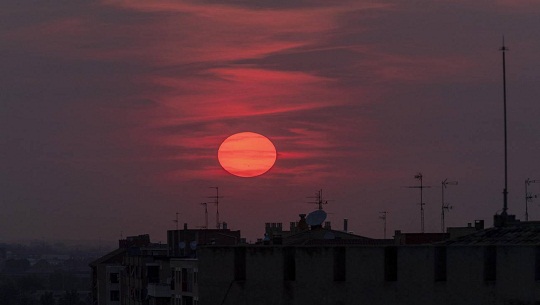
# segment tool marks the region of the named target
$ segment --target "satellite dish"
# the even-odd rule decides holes
[[[307,224],[311,226],[315,226],[322,225],[322,224],[325,220],[327,216],[327,213],[322,210],[317,210],[313,212],[312,212],[307,215],[306,220]]]
[[[193,251],[194,250],[197,248],[197,241],[191,241],[190,243],[190,247]]]
[[[186,245],[185,242],[181,241],[183,242],[179,242],[179,247],[180,249],[184,249]]]

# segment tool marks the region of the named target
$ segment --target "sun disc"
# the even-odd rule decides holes
[[[277,153],[275,147],[271,141],[266,137],[257,133],[249,132],[242,132],[230,136],[222,142],[218,150],[218,159],[221,166],[228,172],[236,176],[243,177],[253,177],[261,175],[265,173],[272,168],[276,160]]]

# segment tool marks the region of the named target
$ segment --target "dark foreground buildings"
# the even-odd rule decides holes
[[[94,274],[94,304],[149,304],[196,305],[289,304],[293,305],[336,304],[502,304],[540,304],[540,222],[514,222],[497,227],[485,229],[477,225],[453,230],[462,236],[456,237],[451,234],[425,235],[396,233],[395,240],[377,240],[319,226],[294,230],[282,231],[280,226],[267,226],[267,237],[256,244],[243,243],[239,231],[221,230],[188,230],[168,231],[168,245],[142,244],[121,248],[92,263]]]

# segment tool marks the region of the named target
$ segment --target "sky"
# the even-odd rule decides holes
[[[166,242],[166,231],[175,228],[175,215],[191,229],[204,225],[204,202],[211,202],[218,186],[220,219],[252,241],[263,236],[265,222],[282,222],[284,227],[318,207],[310,202],[320,189],[328,203],[324,208],[334,229],[342,229],[343,218],[349,219],[349,231],[372,238],[384,237],[380,211],[387,211],[388,238],[396,231],[420,232],[420,190],[405,187],[418,185],[415,174],[423,173],[425,213],[426,232],[440,232],[441,181],[447,179],[460,182],[445,189],[445,197],[453,209],[446,214],[446,226],[464,226],[481,218],[491,227],[493,215],[502,211],[504,178],[502,59],[502,36],[509,50],[506,54],[507,86],[509,212],[524,220],[525,202],[525,178],[540,179],[540,85],[540,2],[531,0],[427,1],[315,1],[247,0],[223,1],[121,0],[44,2],[9,0],[0,2],[0,241],[31,239],[111,239],[148,233],[154,241]],[[226,173],[217,160],[217,149],[228,136],[245,131],[266,135],[277,149],[277,161],[267,173],[250,179]],[[530,203],[529,219],[540,220],[540,198]],[[215,227],[216,205],[208,204],[210,227]],[[531,193],[540,194],[540,183],[529,186]]]

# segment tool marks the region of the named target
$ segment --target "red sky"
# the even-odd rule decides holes
[[[388,231],[417,232],[420,227],[418,191],[402,187],[418,184],[413,175],[422,171],[425,183],[434,187],[425,190],[426,230],[436,232],[440,229],[441,180],[459,180],[459,186],[448,186],[446,197],[454,209],[448,213],[446,224],[458,227],[482,218],[491,226],[493,215],[502,208],[503,170],[502,76],[500,47],[503,34],[510,50],[507,54],[510,212],[524,219],[524,179],[540,179],[540,106],[538,102],[540,71],[540,4],[535,1],[318,1],[116,1],[45,3],[12,0],[0,3],[0,83],[1,127],[0,242],[18,239],[115,239],[121,236],[149,233],[154,240],[165,241],[165,230],[174,228],[175,213],[192,228],[204,224],[204,210],[200,204],[214,194],[213,185],[221,188],[220,218],[252,240],[262,237],[265,222],[281,222],[285,225],[317,207],[308,203],[320,188],[330,203],[325,207],[335,228],[341,228],[343,219],[348,217],[350,230],[369,237],[382,237],[382,222],[378,217],[380,211],[388,211]],[[217,148],[226,137],[241,131],[257,132],[270,138],[278,150],[277,164],[267,173],[255,178],[241,178],[226,173],[217,162]],[[530,218],[540,219],[540,199],[530,205]],[[530,186],[532,191],[540,194],[540,184]],[[209,205],[211,224],[216,208]]]

